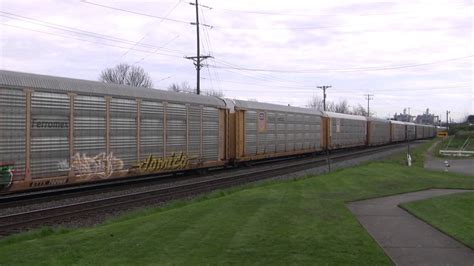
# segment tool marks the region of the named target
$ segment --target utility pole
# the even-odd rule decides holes
[[[366,94],[365,97],[366,95],[367,103],[367,117],[371,116],[370,115],[370,100],[373,100],[373,96],[375,95],[371,94]]]
[[[326,85],[322,86],[318,86],[316,87],[323,90],[323,108],[325,112],[326,110],[326,89],[333,87],[331,86]]]
[[[449,122],[448,118],[450,111],[447,110],[446,113],[446,126],[449,131]]]
[[[190,2],[189,4],[195,6],[196,20],[196,22],[192,22],[189,24],[194,25],[196,25],[197,41],[197,55],[194,57],[186,57],[184,58],[193,60],[195,65],[197,74],[196,81],[196,92],[199,96],[200,92],[200,72],[202,65],[201,63],[203,59],[212,58],[212,56],[201,56],[200,53],[200,33],[199,12],[199,7],[198,0],[195,0],[195,3]],[[212,27],[208,25],[202,24],[204,26]]]

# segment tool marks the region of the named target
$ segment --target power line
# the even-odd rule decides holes
[[[178,0],[178,1],[167,13],[164,18],[159,20],[156,26],[159,26],[174,10],[178,7],[182,0]],[[146,37],[152,30],[148,30],[140,39],[140,40],[135,43],[131,48],[133,48],[144,40]],[[129,53],[130,50],[128,50],[120,57],[122,58]]]
[[[308,73],[329,72],[354,72],[377,71],[398,69],[409,68],[428,65],[433,65],[448,62],[460,60],[473,57],[473,55],[468,55],[470,56],[465,56],[430,62],[425,63],[405,65],[393,66],[366,67],[366,68],[361,67],[357,68],[352,68],[330,69],[301,69],[297,70],[281,69],[275,69],[253,68],[237,67],[215,66],[218,68],[229,69],[244,70],[248,71],[265,72],[288,73],[300,73],[304,74]]]
[[[5,24],[6,23],[1,23],[2,25],[21,29],[35,32],[49,35],[56,36],[68,39],[72,39],[91,43],[96,44],[123,49],[129,49],[129,47],[126,47],[117,45],[102,43],[95,41],[88,40],[60,34],[48,32],[37,30],[26,28],[20,26]],[[182,58],[182,56],[173,55],[169,54],[161,53],[154,53],[152,54],[167,56],[178,58]],[[145,53],[151,53],[150,51],[137,49],[132,49],[132,50]]]
[[[223,11],[235,13],[257,14],[258,15],[282,16],[310,17],[315,17],[330,16],[328,17],[341,16],[346,17],[346,14],[320,14],[322,13],[317,14],[313,14],[291,13],[295,11],[283,12],[279,12],[268,10],[242,10],[226,8],[213,7],[213,9]],[[417,13],[413,11],[407,11],[399,12],[392,12],[361,14],[351,14],[351,16],[378,16],[395,15],[411,13]],[[316,12],[320,10],[305,10],[305,12]],[[470,6],[464,4],[461,2],[456,6]]]
[[[306,86],[295,86],[289,85],[285,86],[277,85],[268,85],[268,83],[262,85],[255,83],[239,81],[231,80],[221,80],[219,81],[226,83],[230,83],[246,85],[253,86],[261,88],[267,88],[273,92],[278,93],[299,93],[306,94],[310,92],[314,91],[314,87]],[[376,89],[373,91],[380,92],[399,92],[405,90],[413,91],[416,90],[424,91],[429,90],[440,90],[453,89],[464,88],[462,87],[446,86],[448,87],[426,87],[416,88],[418,87],[412,88],[408,87],[406,88],[393,88],[389,90],[380,90]],[[339,89],[333,92],[335,94],[353,94],[355,95],[360,93],[360,91],[355,89]],[[247,89],[244,87],[242,87],[237,90],[227,89],[224,91],[241,91]],[[277,90],[278,88],[284,89],[286,90]],[[466,86],[466,88],[471,88],[471,86]],[[251,88],[253,89],[248,89],[253,91],[255,89]]]
[[[181,23],[189,24],[189,22],[181,20],[166,18],[168,17],[163,17],[134,11],[129,10],[106,5],[100,4],[93,2],[85,0],[81,0],[82,3],[93,5],[104,8],[133,14],[138,15],[149,17],[156,18],[160,19],[174,22]]]
[[[288,84],[288,83],[304,85],[305,87],[305,84],[298,81],[286,79],[280,76],[275,76],[272,74],[268,74],[262,73],[243,70],[241,70],[242,72],[233,71],[229,69],[224,69],[227,71],[250,77],[256,80],[264,81],[277,82],[280,84]],[[220,62],[225,65],[233,67],[241,68],[243,67],[229,62],[227,62],[221,59],[215,59],[219,62]],[[307,86],[309,88],[313,88],[311,85],[311,87]]]
[[[176,35],[175,37],[166,43],[161,46],[162,47],[157,48],[153,51],[147,55],[143,56],[140,60],[135,61],[134,64],[137,64],[142,62],[148,58],[148,57],[154,53],[156,53],[159,49],[164,47],[171,43],[178,38],[179,38],[179,35]],[[129,48],[128,50],[133,50],[133,48]]]
[[[62,31],[64,32],[76,34],[98,39],[114,42],[125,44],[134,44],[137,42],[130,40],[121,38],[109,35],[102,34],[62,25],[32,18],[23,16],[8,12],[0,11],[0,16],[23,21],[36,25]],[[141,43],[136,45],[145,48],[161,48],[155,45]],[[184,53],[186,52],[182,51],[171,49],[161,49],[166,50],[170,52]]]
[[[215,63],[212,44],[209,31],[207,27],[203,27],[204,36],[204,40],[205,40],[203,49],[204,48],[205,50],[206,46],[207,44],[207,53],[212,56],[214,57],[210,58],[209,57],[210,63],[210,64],[215,65]],[[217,91],[221,91],[220,83],[219,78],[220,80],[217,69],[213,68],[213,72],[215,72],[215,76],[217,81]],[[211,68],[207,67],[206,67],[209,77],[211,81],[211,88],[214,89],[214,85],[213,78],[211,72]],[[201,16],[203,23],[207,23],[205,18],[203,9],[201,9]],[[213,8],[207,7],[208,9],[212,9]]]

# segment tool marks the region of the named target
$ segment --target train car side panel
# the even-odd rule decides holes
[[[367,137],[368,141],[367,142],[369,146],[380,145],[386,144],[390,143],[390,122],[387,120],[372,118],[367,118],[368,122],[367,127],[368,128]]]
[[[392,120],[390,121],[391,127],[391,135],[392,137],[391,142],[396,142],[405,141],[406,139],[406,126],[404,122],[401,122]]]
[[[317,151],[322,149],[321,141],[322,123],[320,112],[313,110],[269,104],[244,101],[235,101],[236,124],[237,142],[236,161],[243,161],[298,154]]]
[[[329,122],[329,128],[328,149],[334,149],[364,146],[366,145],[367,137],[367,121],[365,117],[327,112],[324,113],[328,116]]]
[[[7,71],[0,71],[0,191],[5,192],[60,185],[70,183],[91,182],[107,179],[186,170],[191,169],[218,166],[226,164],[226,115],[227,110],[223,101],[214,97],[199,96],[96,82]]]
[[[406,122],[405,125],[406,123],[407,136],[408,140],[415,140],[416,138],[416,125],[414,123],[410,123]]]
[[[22,90],[16,89],[0,88],[0,191],[4,191],[10,188],[13,182],[23,180],[25,177],[26,154],[25,150],[26,144],[26,125],[25,121],[26,113],[26,92]]]

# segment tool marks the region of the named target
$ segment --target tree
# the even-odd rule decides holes
[[[357,107],[353,107],[352,114],[356,115],[367,116],[367,112],[365,108],[360,104],[359,103]]]
[[[188,82],[182,82],[181,84],[175,83],[171,84],[167,89],[170,91],[178,92],[191,93],[196,93],[196,89],[191,87]],[[207,90],[202,90],[202,95],[217,97],[224,97],[224,93],[220,90],[216,90],[211,89]]]
[[[343,100],[336,104],[334,104],[333,110],[334,108],[334,112],[346,114],[350,114],[351,113],[349,107],[347,100]]]
[[[152,80],[149,75],[145,72],[143,68],[139,66],[134,66],[127,64],[123,63],[119,64],[113,68],[108,68],[102,71],[99,80],[106,83],[110,83],[126,85],[137,87],[152,88],[153,84]]]
[[[314,109],[321,111],[323,111],[324,110],[323,101],[320,97],[316,96],[315,96],[311,98],[306,105],[306,107]]]
[[[175,83],[172,84],[166,88],[170,91],[179,92],[192,93],[196,93],[196,90],[192,88],[191,87],[188,82],[182,82],[181,84]]]

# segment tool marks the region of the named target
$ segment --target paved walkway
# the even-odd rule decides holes
[[[354,202],[348,204],[349,209],[354,213],[359,221],[384,250],[396,265],[474,265],[474,251],[422,221],[402,209],[398,207],[399,204],[444,195],[466,192],[466,190],[431,189],[423,191],[410,193]]]
[[[470,175],[474,175],[474,159],[452,159],[448,158],[444,159],[438,158],[432,156],[427,158],[425,161],[424,167],[428,169],[433,170],[444,171],[445,169],[445,165],[444,161],[448,161],[450,166],[448,169],[449,172],[453,172],[465,174]]]
[[[451,172],[460,173],[474,176],[474,158],[470,158],[462,159],[458,158],[454,159],[448,157],[444,159],[442,158],[436,157],[432,154],[434,149],[441,140],[440,140],[435,143],[429,148],[425,157],[424,168],[432,170],[441,171],[445,171],[446,167],[445,166],[445,161],[448,161],[449,165],[448,171]]]

